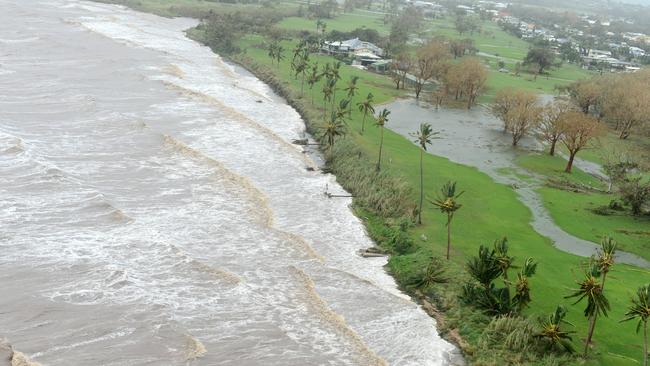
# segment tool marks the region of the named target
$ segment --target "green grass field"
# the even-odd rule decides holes
[[[358,28],[363,28],[376,29],[381,35],[388,36],[390,29],[390,25],[384,24],[383,17],[376,14],[356,10],[355,12],[342,14],[333,19],[325,19],[326,26],[327,31],[336,30],[344,32],[348,32]],[[289,30],[301,30],[316,31],[316,20],[303,17],[288,17],[279,23],[278,27]]]
[[[577,237],[598,243],[605,233],[614,236],[619,243],[620,249],[636,254],[650,261],[650,216],[635,217],[626,212],[619,212],[606,216],[597,214],[592,211],[599,207],[608,205],[610,201],[618,197],[614,194],[610,194],[595,192],[577,193],[550,187],[544,187],[538,190],[554,221],[567,232]],[[562,179],[600,189],[606,189],[606,184],[574,167],[573,173],[569,174],[562,172],[567,161],[559,157],[552,157],[548,155],[532,154],[518,158],[518,164],[531,171],[551,178]]]

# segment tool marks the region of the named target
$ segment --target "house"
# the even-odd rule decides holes
[[[330,54],[336,54],[348,56],[350,57],[357,56],[364,58],[380,59],[384,52],[381,48],[369,42],[362,41],[358,38],[348,40],[344,41],[324,42],[323,50]]]
[[[596,59],[611,58],[613,54],[609,51],[593,49],[590,49],[587,57]]]

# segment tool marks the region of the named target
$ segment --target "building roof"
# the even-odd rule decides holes
[[[376,55],[380,55],[383,54],[383,49],[369,42],[362,41],[358,38],[348,40],[344,41],[326,42],[326,45],[337,47],[342,50],[347,50],[352,51],[361,50],[365,49]]]

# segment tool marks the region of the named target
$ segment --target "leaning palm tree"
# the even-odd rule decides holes
[[[440,133],[438,132],[434,132],[432,129],[430,124],[426,123],[421,123],[419,130],[410,135],[416,138],[414,141],[421,147],[420,152],[420,197],[418,213],[418,224],[422,224],[421,215],[423,208],[424,193],[423,180],[423,154],[427,149],[427,145],[431,144],[434,137]]]
[[[380,139],[379,156],[377,165],[376,170],[380,172],[381,166],[382,153],[383,147],[384,127],[385,125],[388,121],[388,117],[391,113],[387,109],[383,109],[379,114],[376,121],[376,126],[380,128]]]
[[[566,317],[567,311],[565,307],[559,304],[554,312],[549,315],[547,319],[539,318],[538,321],[541,327],[541,331],[534,336],[548,344],[549,348],[553,349],[561,347],[566,351],[570,353],[574,353],[574,348],[571,342],[573,338],[569,335],[575,332],[562,330],[562,324],[574,325],[563,319]]]
[[[610,308],[610,304],[603,292],[602,284],[599,280],[600,272],[597,266],[590,262],[589,268],[585,272],[584,280],[576,282],[580,287],[576,289],[572,293],[564,298],[578,298],[574,304],[580,303],[583,299],[587,299],[587,306],[584,311],[584,316],[591,320],[600,315],[607,316],[607,312]],[[590,324],[586,340],[585,339],[584,355],[586,356],[588,352],[590,343],[595,329],[595,322],[590,322]]]
[[[650,284],[638,288],[636,297],[632,298],[632,303],[626,312],[625,317],[622,321],[628,321],[638,319],[638,323],[636,329],[637,334],[643,328],[644,345],[643,352],[643,366],[648,366],[648,322],[650,319]]]
[[[434,200],[429,202],[439,208],[441,212],[447,214],[447,252],[446,257],[448,261],[450,258],[451,236],[451,225],[455,212],[463,206],[456,201],[465,191],[456,194],[456,182],[449,181],[441,188],[439,196]]]
[[[368,93],[366,99],[361,102],[357,103],[358,108],[360,112],[363,112],[363,115],[361,131],[363,133],[365,129],[365,122],[366,118],[369,113],[373,115],[374,115],[375,111],[373,104],[374,100],[373,99],[374,97],[372,93]]]
[[[336,137],[345,135],[345,127],[336,117],[335,113],[332,113],[330,118],[326,121],[325,121],[324,125],[320,128],[322,132],[320,138],[325,140],[327,144],[328,152],[328,157],[332,157],[332,149],[335,142]]]

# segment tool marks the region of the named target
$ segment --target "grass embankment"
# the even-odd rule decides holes
[[[540,236],[530,227],[531,213],[517,198],[516,193],[509,187],[495,183],[486,175],[475,169],[453,163],[446,159],[427,154],[424,156],[425,190],[430,198],[445,181],[454,180],[465,193],[460,200],[463,206],[457,213],[454,221],[452,259],[446,266],[449,283],[438,286],[427,294],[446,313],[447,319],[443,332],[456,328],[468,343],[464,348],[470,361],[482,365],[526,364],[528,355],[524,353],[507,353],[498,346],[480,344],[481,335],[490,318],[471,308],[463,306],[456,300],[459,288],[466,276],[463,266],[468,257],[475,254],[480,244],[489,244],[506,234],[510,240],[510,251],[520,262],[527,257],[534,257],[539,263],[538,273],[531,280],[533,301],[527,314],[533,316],[549,313],[557,304],[566,303],[570,308],[569,321],[576,324],[578,333],[574,339],[577,345],[587,330],[586,322],[582,315],[583,304],[573,306],[562,297],[569,293],[580,273],[577,268],[584,259],[558,251],[547,239]],[[379,129],[367,121],[365,134],[359,134],[362,116],[358,110],[353,109],[346,137],[336,144],[333,167],[339,181],[350,191],[363,191],[364,198],[376,191],[374,198],[393,199],[382,183],[396,188],[395,182],[404,182],[411,190],[395,190],[410,195],[408,199],[399,199],[399,204],[409,207],[417,202],[419,182],[419,150],[412,142],[393,132],[385,129],[384,162],[381,178],[357,180],[360,170],[366,170],[374,165],[379,146]],[[640,339],[634,332],[634,323],[619,324],[631,295],[636,288],[649,280],[650,272],[618,264],[608,279],[607,294],[611,301],[612,309],[610,317],[599,320],[595,336],[596,352],[586,365],[637,365],[640,354]],[[314,87],[315,105],[311,105],[308,88],[302,97],[300,91],[300,81],[291,75],[288,60],[282,61],[279,67],[272,65],[265,49],[258,47],[264,40],[258,36],[247,36],[238,45],[247,51],[245,55],[234,56],[236,60],[273,86],[303,115],[312,132],[321,124],[321,82]],[[445,251],[446,235],[445,218],[428,203],[423,210],[423,225],[410,228],[407,235],[413,240],[413,248],[405,254],[391,256],[388,267],[399,283],[404,284],[430,262],[432,257],[442,257]],[[353,75],[360,76],[360,90],[354,102],[358,101],[369,92],[373,93],[378,104],[399,95],[388,78],[344,66],[341,70],[341,86]],[[368,211],[366,206],[379,203],[356,198],[354,207],[364,220],[373,237],[385,243],[382,237],[389,227],[394,227],[396,223],[387,217],[382,217]],[[549,357],[535,361],[531,364],[546,365],[560,364]],[[313,55],[312,60],[334,62],[330,57]],[[295,42],[284,40],[284,49],[293,49]],[[344,92],[338,91],[339,100]]]
[[[559,188],[554,184],[542,187],[538,191],[554,221],[567,232],[577,237],[598,243],[604,233],[609,233],[617,239],[620,249],[636,254],[650,261],[650,216],[632,216],[628,210],[622,211],[609,211],[608,215],[598,214],[595,210],[602,207],[607,207],[611,201],[618,198],[616,194],[606,193],[607,185],[594,177],[575,168],[572,174],[562,172],[567,161],[560,157],[536,154],[521,157],[518,161],[519,165],[531,171],[549,178],[557,182],[562,181],[567,181],[578,186],[587,186],[596,188],[596,190],[585,189],[581,192]]]
[[[438,287],[431,295],[448,313],[447,327],[457,327],[470,344],[465,351],[478,353],[470,356],[470,360],[478,360],[484,364],[504,364],[497,350],[489,351],[477,349],[482,330],[490,319],[454,301],[460,284],[465,276],[463,267],[467,257],[475,254],[480,244],[490,244],[494,240],[505,235],[509,236],[512,254],[521,259],[531,256],[540,262],[538,274],[533,278],[533,303],[527,314],[534,315],[550,312],[557,304],[564,303],[571,309],[569,320],[578,326],[577,343],[586,330],[586,323],[582,316],[583,305],[572,306],[563,297],[574,285],[574,280],[580,276],[579,266],[585,259],[557,251],[547,239],[540,236],[530,227],[531,214],[525,206],[519,202],[514,191],[509,187],[495,183],[486,175],[472,168],[453,163],[446,159],[426,154],[424,160],[425,178],[427,195],[431,197],[442,184],[449,180],[458,181],[460,188],[466,191],[461,200],[464,206],[457,214],[455,219],[452,261],[448,266],[448,276],[453,279],[452,283]],[[650,273],[628,266],[618,265],[608,284],[607,292],[612,304],[611,317],[599,320],[596,337],[597,355],[587,364],[602,365],[635,365],[639,354],[639,341],[632,324],[619,324],[630,294],[639,286],[648,280]],[[446,229],[443,216],[430,205],[426,205],[423,214],[424,225],[411,228],[408,233],[415,243],[415,248],[408,254],[391,256],[388,268],[402,284],[427,265],[432,257],[442,257],[445,249]],[[281,81],[279,87],[289,90],[285,95],[307,110],[308,123],[313,127],[320,125],[321,85],[317,84],[314,88],[316,104],[311,106],[308,89],[304,97],[300,97],[300,80],[292,77],[288,61],[283,61],[279,67],[272,65],[264,49],[255,46],[262,43],[261,37],[247,37],[240,46],[246,49],[248,67],[259,74],[271,73]],[[404,180],[411,188],[411,201],[416,202],[419,180],[419,150],[414,144],[396,133],[385,130],[384,172]],[[355,109],[348,123],[349,127],[344,143],[360,149],[363,153],[359,158],[373,165],[378,153],[379,129],[367,123],[366,132],[360,135],[362,114]],[[345,66],[341,69],[342,83],[354,75],[361,76],[359,99],[370,91],[374,94],[377,102],[383,102],[397,95],[389,79]],[[372,215],[364,217],[371,233],[379,237],[387,221]],[[338,178],[348,190],[358,189],[346,177],[339,174]],[[325,56],[312,56],[320,62],[335,60]],[[285,49],[293,49],[294,43],[286,41],[284,45]],[[360,209],[362,217],[368,213]],[[600,235],[609,233],[605,228]],[[505,362],[517,362],[512,359]]]

